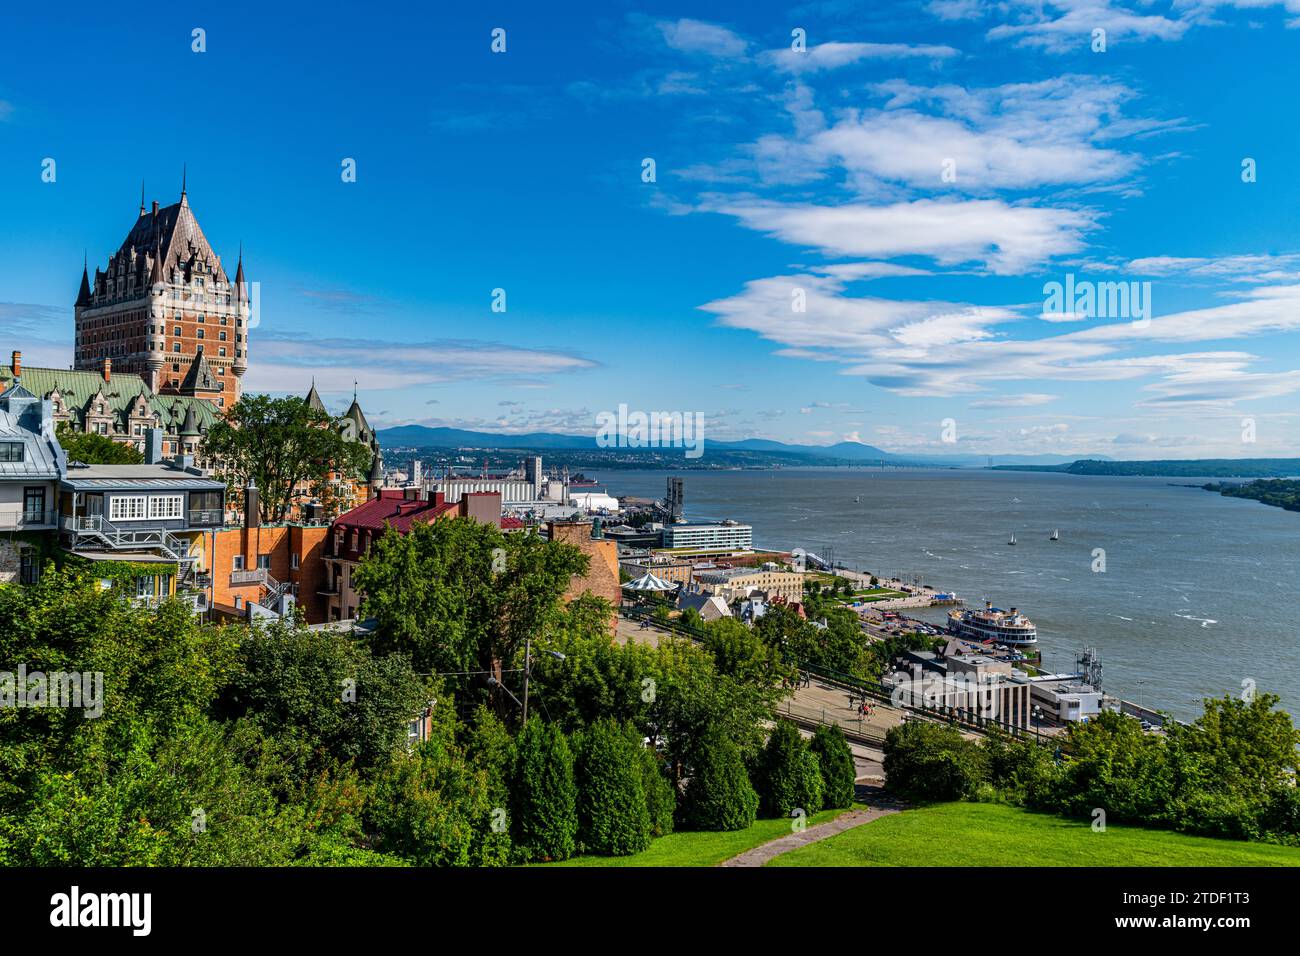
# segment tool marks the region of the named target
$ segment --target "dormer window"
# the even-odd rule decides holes
[[[25,447],[22,443],[16,442],[0,442],[0,462],[7,463],[22,463],[25,459]]]

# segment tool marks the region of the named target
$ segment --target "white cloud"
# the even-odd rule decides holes
[[[787,48],[768,51],[763,55],[764,59],[782,71],[794,73],[816,72],[836,69],[868,60],[891,60],[913,58],[946,59],[958,56],[960,51],[948,46],[893,43],[848,42],[828,42],[809,47],[803,53]]]
[[[992,39],[1010,39],[1020,46],[1037,48],[1053,53],[1090,49],[1093,29],[1105,29],[1108,48],[1118,41],[1179,40],[1191,25],[1191,19],[1172,19],[1163,15],[1139,13],[1108,0],[1013,0],[1007,5],[1016,9],[1014,20],[992,27],[986,35]],[[1134,0],[1140,5],[1148,5],[1142,0]]]
[[[1001,200],[921,200],[879,206],[862,203],[827,206],[808,204],[786,204],[762,200],[716,200],[701,207],[737,217],[744,225],[795,245],[816,248],[826,256],[888,258],[913,255],[929,257],[943,266],[977,262],[998,274],[1017,274],[1049,258],[1081,250],[1083,233],[1095,224],[1094,214],[1082,211],[1009,204]]]
[[[673,22],[665,21],[657,24],[668,46],[680,52],[726,58],[743,56],[748,46],[747,41],[726,27],[688,18],[683,18]]]
[[[969,403],[971,408],[992,409],[1039,406],[1057,400],[1060,396],[1044,393],[1021,393],[974,401]]]

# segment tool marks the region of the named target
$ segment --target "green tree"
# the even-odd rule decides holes
[[[820,726],[815,732],[809,744],[810,750],[816,755],[823,782],[823,808],[851,808],[855,795],[856,767],[852,753],[840,726]]]
[[[577,548],[566,543],[545,541],[535,534],[503,534],[495,527],[465,518],[414,525],[409,534],[383,534],[354,574],[355,586],[365,595],[361,612],[376,619],[378,629],[370,641],[376,653],[400,653],[409,656],[418,671],[490,671],[501,665],[521,667],[525,639],[544,642],[563,620],[562,597],[574,574],[585,574],[590,560]]]
[[[522,729],[516,741],[517,755],[512,790],[513,804],[511,818],[514,840],[521,858],[526,861],[550,861],[566,859],[574,853],[578,827],[573,755],[565,736],[557,726],[533,716]]]
[[[748,776],[740,751],[727,735],[719,730],[713,730],[703,736],[697,745],[697,753],[680,807],[681,822],[684,829],[710,831],[730,831],[746,829],[755,822],[759,799]]]
[[[277,740],[299,742],[304,771],[318,772],[326,763],[355,761],[362,770],[377,765],[405,748],[407,724],[418,717],[438,694],[413,672],[407,660],[397,655],[377,658],[342,632],[311,630],[299,622],[276,622],[246,631],[239,647],[239,662],[218,702],[218,712],[229,718],[248,718]]]
[[[811,752],[794,724],[786,720],[778,720],[759,759],[756,779],[761,811],[767,817],[787,817],[798,809],[809,815],[821,809],[823,801],[823,787],[821,773],[816,756]]]
[[[653,748],[639,745],[638,753],[652,837],[660,837],[672,832],[677,800],[676,786],[667,777],[662,760]],[[639,733],[636,742],[640,744]]]
[[[910,721],[887,731],[883,765],[889,790],[906,800],[917,802],[948,801],[970,797],[987,778],[986,756],[976,743],[965,738],[956,728],[920,721]]]
[[[631,855],[647,848],[651,838],[651,820],[648,812],[639,747],[616,722],[606,719],[593,724],[580,734],[575,769],[579,842],[583,852],[613,856]]]
[[[119,443],[104,435],[75,431],[68,422],[59,422],[56,431],[57,441],[66,453],[69,461],[77,461],[91,465],[125,465],[140,464],[144,461],[143,455],[132,446]]]
[[[232,497],[241,496],[250,478],[258,485],[261,519],[275,523],[287,519],[299,486],[324,486],[331,472],[360,477],[371,462],[372,452],[368,446],[345,438],[328,415],[296,397],[275,398],[265,395],[245,395],[209,431],[205,439],[205,450],[218,464],[230,487]]]

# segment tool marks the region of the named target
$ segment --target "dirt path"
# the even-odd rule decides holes
[[[776,856],[825,839],[899,811],[903,806],[882,796],[876,788],[869,788],[871,793],[868,808],[847,811],[831,821],[774,840],[752,849],[719,864],[724,867],[761,867]]]

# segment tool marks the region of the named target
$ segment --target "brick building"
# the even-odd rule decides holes
[[[158,395],[189,394],[226,409],[240,397],[242,377],[248,367],[248,337],[252,307],[241,256],[232,282],[193,215],[183,186],[179,202],[161,209],[156,201],[147,210],[142,196],[139,214],[119,248],[91,280],[85,263],[75,307],[74,368],[94,371],[110,360],[120,371],[142,376],[150,391]]]
[[[501,495],[496,492],[467,493],[458,502],[447,502],[441,492],[428,499],[420,498],[420,488],[404,489],[380,489],[375,498],[336,519],[330,529],[323,556],[324,571],[321,586],[326,603],[325,612],[327,621],[355,619],[363,599],[352,584],[352,575],[379,536],[390,530],[399,534],[407,534],[416,523],[428,523],[446,518],[464,517],[499,526],[501,519]]]
[[[593,524],[589,521],[553,521],[548,523],[548,536],[551,541],[566,543],[577,547],[590,557],[589,569],[585,576],[574,575],[564,595],[564,601],[570,601],[587,592],[606,599],[617,609],[621,601],[622,595],[619,571],[618,546],[613,540],[592,538]],[[617,627],[617,614],[611,615],[609,623],[611,632]]]

